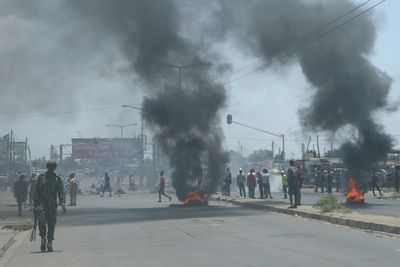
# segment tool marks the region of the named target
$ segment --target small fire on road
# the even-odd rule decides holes
[[[350,176],[348,182],[348,190],[346,195],[347,203],[351,203],[349,204],[356,203],[364,203],[364,194],[363,190],[359,190],[357,187],[357,186],[356,182],[354,178]]]
[[[186,199],[181,201],[181,202],[183,205],[192,206],[200,206],[207,205],[207,196],[198,191],[190,191],[192,192],[188,192],[187,197]]]

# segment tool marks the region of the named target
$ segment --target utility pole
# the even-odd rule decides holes
[[[194,67],[205,66],[209,66],[212,64],[208,62],[204,62],[206,63],[196,63],[188,65],[177,65],[169,63],[161,63],[161,64],[169,67],[174,68],[178,70],[179,80],[178,79],[179,85],[179,89],[181,90],[183,89],[182,82],[182,70]]]
[[[115,127],[120,128],[120,137],[122,140],[123,136],[123,130],[125,127],[137,125],[136,123],[131,123],[129,124],[118,125],[114,124],[108,124],[105,126],[110,127]]]
[[[145,149],[144,138],[144,117],[142,113],[143,111],[143,109],[139,107],[131,105],[125,105],[127,104],[121,106],[124,108],[128,108],[137,110],[141,111],[141,133],[140,137],[141,141],[141,145],[140,152],[141,156],[140,171],[140,185],[142,185],[142,183],[144,176],[144,153]]]
[[[272,154],[272,158],[274,158],[274,142],[273,140],[271,146]]]
[[[59,151],[59,159],[60,171],[62,170],[63,158],[63,146],[64,145],[60,144]]]
[[[317,141],[317,146],[318,154],[318,158],[321,158],[320,153],[319,138],[318,134],[316,137]]]

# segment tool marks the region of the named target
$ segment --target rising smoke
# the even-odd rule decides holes
[[[367,57],[371,53],[376,35],[376,28],[371,14],[362,16],[314,42],[309,42],[324,31],[321,27],[340,15],[354,8],[355,4],[350,1],[306,1],[290,0],[285,1],[271,0],[267,1],[249,1],[247,8],[248,14],[243,15],[243,9],[239,9],[240,1],[221,1],[221,8],[217,13],[222,18],[219,28],[224,34],[240,43],[255,55],[263,57],[267,63],[275,61],[283,67],[298,61],[307,80],[316,88],[310,106],[301,109],[299,113],[301,122],[306,130],[334,132],[350,125],[356,129],[358,133],[357,141],[345,143],[342,147],[345,165],[351,173],[357,176],[360,186],[365,184],[364,177],[358,175],[361,169],[365,170],[371,168],[373,164],[386,157],[391,148],[391,140],[374,121],[374,112],[385,109],[389,106],[388,95],[391,84],[391,78],[376,67],[371,64]],[[242,21],[236,25],[246,25],[242,28],[236,28],[224,27],[225,22],[233,19]]]
[[[117,42],[135,72],[142,81],[142,86],[146,94],[142,107],[142,115],[152,129],[155,135],[154,139],[168,157],[170,161],[172,183],[180,200],[186,199],[191,186],[197,183],[202,176],[203,169],[207,167],[209,180],[203,185],[208,194],[215,192],[218,182],[223,176],[224,167],[227,161],[227,155],[222,146],[222,132],[219,126],[218,113],[225,104],[225,88],[221,85],[213,82],[209,73],[210,69],[204,66],[212,54],[211,47],[205,42],[197,42],[184,36],[182,29],[182,15],[175,1],[167,1],[129,0],[114,2],[106,0],[97,1],[73,1],[73,6],[85,19],[86,23],[94,25],[94,29]],[[183,85],[178,84],[178,71],[170,66],[171,63],[178,65],[195,65],[193,70],[189,69],[183,70]],[[213,56],[213,64],[220,67]]]
[[[0,5],[0,30],[2,40],[9,40],[0,44],[0,75],[3,93],[1,111],[16,110],[14,102],[23,97],[33,99],[24,106],[28,109],[46,108],[54,104],[52,98],[55,94],[69,104],[78,92],[83,79],[82,74],[97,69],[97,63],[111,62],[106,71],[121,71],[138,79],[132,87],[141,87],[146,95],[143,105],[143,116],[155,132],[155,139],[170,159],[173,183],[179,199],[184,199],[189,186],[199,178],[204,167],[208,167],[208,176],[212,178],[206,185],[209,193],[215,191],[218,181],[222,176],[227,157],[221,146],[222,136],[218,119],[219,111],[224,107],[226,98],[224,86],[213,81],[211,73],[227,69],[216,50],[218,43],[229,44],[233,43],[247,55],[264,58],[267,68],[271,62],[284,68],[295,63],[299,63],[305,76],[314,87],[314,94],[310,105],[300,110],[300,121],[306,130],[335,132],[350,125],[357,131],[357,139],[342,146],[345,163],[351,171],[368,168],[376,162],[384,158],[391,147],[391,140],[374,120],[374,112],[391,108],[387,100],[392,79],[368,61],[376,36],[375,20],[371,13],[360,17],[315,42],[307,43],[315,34],[315,30],[356,5],[349,0],[337,1],[330,0],[312,1],[290,0],[218,0],[206,5],[202,2],[173,1],[147,0],[109,0],[19,1],[3,0]],[[202,64],[212,61],[213,68],[199,67],[183,70],[183,86],[179,86],[177,70],[165,65],[169,63],[179,65]],[[114,61],[124,61],[122,70],[115,67]],[[190,9],[191,15],[185,14]]]

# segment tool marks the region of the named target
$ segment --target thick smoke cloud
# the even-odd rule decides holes
[[[212,54],[210,46],[205,42],[196,42],[185,37],[181,29],[182,16],[175,1],[151,1],[145,0],[127,1],[118,1],[117,5],[111,1],[103,0],[97,1],[73,1],[71,5],[76,11],[80,13],[84,22],[92,26],[99,34],[112,39],[116,42],[131,65],[133,70],[143,82],[141,85],[146,93],[142,108],[142,114],[155,134],[155,140],[170,160],[172,183],[180,200],[186,199],[191,186],[195,184],[201,179],[203,168],[207,168],[209,180],[205,183],[205,190],[209,193],[215,192],[218,181],[222,178],[227,156],[222,147],[222,132],[218,124],[218,112],[225,104],[225,90],[223,86],[212,82],[209,69],[204,66],[207,61],[212,59],[214,64],[219,68],[219,63],[215,61],[216,57],[210,58]],[[170,63],[180,65],[196,65],[191,68],[183,70],[183,87],[178,82],[178,71],[167,64]]]
[[[376,29],[371,14],[362,16],[314,42],[309,42],[328,29],[321,28],[333,19],[354,8],[355,4],[350,1],[306,1],[290,0],[284,1],[270,0],[268,1],[249,1],[246,11],[239,9],[242,1],[222,1],[217,15],[222,18],[219,28],[225,37],[234,39],[254,55],[263,57],[267,63],[277,61],[282,67],[298,61],[307,80],[316,88],[310,106],[301,109],[299,113],[301,122],[305,129],[312,130],[334,132],[346,126],[350,125],[356,128],[358,133],[358,140],[343,145],[344,161],[349,171],[360,179],[367,178],[354,172],[371,168],[373,164],[385,158],[391,147],[391,140],[374,121],[373,116],[375,111],[388,109],[388,96],[392,78],[371,64],[367,57],[371,53],[376,35]],[[245,26],[241,28],[232,28],[228,26],[232,23]]]
[[[391,146],[391,140],[374,120],[374,113],[381,110],[394,110],[387,101],[392,79],[372,64],[368,58],[372,50],[376,36],[375,20],[370,14],[362,16],[314,42],[308,43],[324,30],[321,26],[354,7],[354,3],[349,0],[337,1],[324,0],[318,1],[284,0],[218,0],[206,5],[202,2],[143,0],[73,0],[53,1],[5,0],[0,3],[0,78],[2,82],[2,94],[0,110],[4,114],[22,110],[53,109],[63,104],[71,106],[87,76],[95,77],[112,73],[122,73],[135,79],[135,84],[131,84],[129,89],[142,88],[146,96],[143,106],[143,116],[155,133],[155,138],[170,159],[174,186],[180,199],[184,198],[189,185],[195,182],[201,175],[201,169],[207,167],[211,180],[206,183],[208,192],[213,192],[223,172],[227,156],[221,147],[222,139],[221,130],[218,126],[218,112],[224,107],[226,97],[223,85],[213,82],[213,72],[227,70],[226,62],[220,62],[221,56],[216,51],[218,45],[234,45],[242,50],[244,54],[263,58],[268,66],[285,67],[296,63],[300,65],[306,78],[314,87],[314,94],[310,104],[300,110],[300,120],[305,129],[312,130],[334,132],[350,125],[357,130],[357,140],[344,144],[343,149],[345,162],[350,171],[365,169],[385,157]],[[183,87],[179,86],[177,69],[165,65],[169,63],[180,65],[203,65],[211,60],[213,67],[199,66],[182,70]],[[63,102],[55,101],[55,96]]]

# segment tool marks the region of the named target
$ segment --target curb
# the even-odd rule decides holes
[[[400,227],[396,226],[378,223],[337,217],[334,216],[308,212],[297,210],[281,208],[276,207],[263,204],[251,203],[246,203],[238,201],[234,199],[225,198],[221,197],[212,197],[209,199],[216,201],[220,201],[230,203],[239,206],[255,209],[280,213],[296,216],[300,216],[305,218],[328,222],[329,223],[355,228],[363,230],[382,232],[390,234],[400,235]]]

